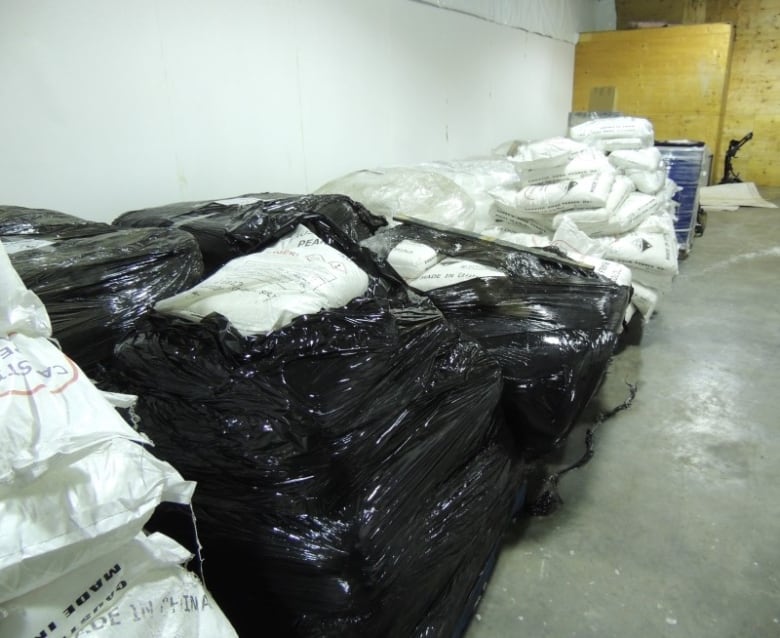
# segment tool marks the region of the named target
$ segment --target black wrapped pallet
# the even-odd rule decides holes
[[[203,573],[208,587],[241,635],[342,636],[445,636],[455,634],[464,608],[510,518],[525,473],[507,435],[499,404],[502,384],[500,367],[479,345],[452,327],[430,301],[408,292],[396,277],[388,277],[335,222],[307,211],[298,218],[323,241],[350,257],[369,277],[367,291],[343,306],[301,316],[266,334],[243,334],[218,312],[195,321],[154,312],[118,347],[113,381],[118,389],[137,394],[140,426],[155,442],[154,451],[198,484],[193,500],[203,551]]]
[[[359,241],[369,236],[387,223],[384,218],[373,215],[361,204],[343,195],[298,195],[266,192],[257,194],[248,194],[225,199],[175,203],[164,206],[125,212],[111,222],[118,227],[173,227],[185,230],[196,236],[203,255],[206,276],[211,274],[232,258],[258,251],[288,233],[299,223],[313,229],[324,220],[338,228],[353,241]]]
[[[503,402],[508,421],[522,448],[532,457],[545,454],[561,444],[600,385],[614,351],[630,297],[630,288],[619,285],[585,266],[579,265],[553,251],[512,248],[452,231],[437,229],[415,223],[405,223],[385,229],[361,243],[370,249],[381,265],[390,266],[392,252],[403,242],[399,259],[406,259],[420,247],[430,261],[412,276],[404,273],[410,286],[420,285],[422,290],[455,326],[480,343],[501,365],[504,381]],[[475,277],[457,269],[457,263],[472,263]],[[430,267],[437,264],[452,264],[438,272]]]
[[[20,240],[24,238],[31,240],[31,245],[35,245],[36,241],[40,242],[48,240],[87,237],[105,233],[113,229],[109,224],[87,220],[63,212],[47,209],[38,209],[18,206],[0,205],[0,236],[14,236]]]
[[[99,378],[110,361],[115,344],[156,301],[191,287],[201,279],[203,272],[202,259],[195,239],[188,233],[175,229],[122,229],[55,211],[5,206],[0,208],[0,237],[16,270],[26,285],[38,295],[46,307],[52,323],[53,334],[66,354],[91,376]]]

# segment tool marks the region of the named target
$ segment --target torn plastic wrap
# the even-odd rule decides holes
[[[370,276],[367,291],[345,305],[299,316],[270,333],[242,334],[218,311],[197,322],[156,312],[117,348],[115,385],[139,395],[140,428],[155,438],[156,452],[199,483],[193,502],[202,543],[205,581],[241,635],[254,635],[273,625],[282,636],[448,635],[510,518],[524,469],[512,452],[500,410],[501,375],[499,367],[480,346],[454,329],[428,300],[409,293],[327,220],[309,226],[329,245],[336,245]]]
[[[87,226],[75,219],[71,227],[58,213],[56,217],[39,216],[34,219],[36,225],[23,234],[8,234],[0,237],[16,270],[26,285],[39,296],[45,305],[52,322],[53,334],[66,354],[90,375],[99,379],[103,367],[110,361],[114,345],[156,301],[192,286],[203,277],[203,263],[197,244],[191,234],[175,229],[120,229],[106,225]]]
[[[319,225],[333,223],[352,241],[359,241],[369,236],[387,223],[383,218],[373,215],[361,204],[344,195],[295,195],[274,193],[244,195],[227,199],[177,203],[158,207],[127,212],[116,218],[112,224],[121,227],[173,227],[188,231],[197,238],[203,257],[206,275],[210,275],[232,258],[258,251],[288,233],[300,223],[315,231]]]
[[[398,264],[397,247],[407,247],[401,261],[410,262],[409,246],[434,252],[438,261],[408,283],[424,292],[454,325],[478,341],[501,364],[504,381],[503,399],[508,420],[522,447],[532,454],[543,453],[561,443],[600,384],[614,350],[630,296],[630,289],[549,251],[515,249],[454,233],[409,223],[384,230],[364,243],[381,263]]]

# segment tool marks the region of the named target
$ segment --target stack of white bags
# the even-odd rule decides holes
[[[459,160],[427,162],[407,167],[397,166],[353,172],[325,184],[314,192],[346,194],[394,223],[408,219],[522,247],[543,248],[551,246],[621,283],[634,286],[627,321],[638,312],[644,321],[649,320],[678,271],[678,246],[674,229],[677,203],[671,198],[681,189],[668,177],[668,169],[654,143],[654,128],[648,119],[624,116],[593,118],[571,127],[567,137],[556,137],[527,142],[513,141],[494,149],[491,156]]]
[[[24,286],[0,242],[0,636],[54,637],[95,635],[108,637],[189,636],[201,638],[232,638],[237,634],[204,588],[199,578],[185,568],[193,555],[169,537],[143,530],[157,506],[164,501],[189,505],[196,484],[184,480],[172,466],[155,458],[145,446],[151,443],[126,423],[109,400],[51,340],[50,318],[38,297]]]
[[[508,158],[515,166],[519,179],[489,191],[495,202],[491,219],[481,233],[509,242],[526,246],[554,245],[576,259],[584,255],[622,264],[630,269],[634,291],[630,313],[638,311],[646,321],[654,312],[661,296],[667,291],[678,271],[678,248],[674,227],[676,204],[672,198],[679,188],[668,176],[668,171],[654,142],[653,125],[646,119],[622,116],[590,120],[570,128],[568,137],[557,137],[514,145]]]

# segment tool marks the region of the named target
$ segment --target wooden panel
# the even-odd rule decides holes
[[[672,24],[684,24],[701,23],[706,21],[707,0],[616,0],[615,4],[618,29],[627,29],[639,22],[660,22]]]
[[[780,48],[777,43],[780,38],[780,0],[720,0],[716,2],[711,0],[708,10],[708,19],[729,19],[735,22],[736,30],[729,88],[723,131],[724,153],[730,139],[740,139],[749,132],[753,132],[753,139],[743,146],[734,162],[734,170],[746,181],[752,181],[762,186],[780,186],[780,162],[777,157],[780,146]]]
[[[736,24],[738,16],[740,0],[708,0],[706,10],[706,22],[716,22]]]
[[[743,179],[765,186],[780,186],[780,163],[776,154],[780,148],[780,24],[780,0],[705,0],[705,20],[711,23],[730,23],[736,26],[726,106],[721,134],[721,147],[715,158],[714,174],[719,180],[722,175],[724,154],[730,139],[739,139],[752,130],[754,138],[744,146],[733,164]],[[701,19],[700,10],[692,4],[693,0],[615,0],[619,26],[633,20],[650,20],[666,22],[689,22]]]
[[[617,90],[617,110],[626,114],[647,118],[653,123],[657,139],[692,139],[706,142],[718,159],[722,153],[721,134],[732,49],[733,27],[727,24],[703,24],[582,34],[576,47],[572,111],[586,111],[591,88],[598,86],[615,86]]]

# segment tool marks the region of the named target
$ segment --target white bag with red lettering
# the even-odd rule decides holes
[[[90,445],[119,436],[138,441],[148,442],[147,438],[128,425],[74,362],[69,359],[48,338],[51,334],[49,318],[43,305],[35,294],[26,288],[13,267],[4,249],[0,243],[0,485],[19,479],[29,480],[45,471],[50,460],[58,455],[74,453]]]
[[[46,311],[37,296],[25,288],[0,243],[0,431],[0,601],[18,597],[131,540],[140,531],[161,500],[189,504],[195,484],[184,480],[172,466],[153,457],[142,444],[149,440],[131,428],[82,371],[49,340],[50,324]]]

